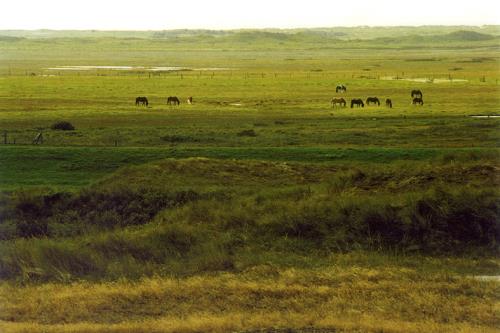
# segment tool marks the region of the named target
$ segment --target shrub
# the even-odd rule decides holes
[[[19,192],[13,199],[13,214],[16,226],[16,230],[18,237],[37,237],[47,235],[48,225],[46,218],[50,212],[46,208],[43,196],[33,195],[27,192]]]
[[[254,130],[250,129],[251,130],[244,130],[240,132],[237,133],[237,137],[238,136],[256,137],[257,135]]]
[[[199,142],[199,140],[190,136],[174,135],[167,135],[160,137],[161,140],[166,142],[175,143],[194,142]]]
[[[134,190],[123,188],[104,189],[87,189],[78,194],[63,193],[47,194],[34,194],[26,192],[13,193],[10,200],[5,200],[5,205],[0,214],[3,221],[8,221],[15,226],[16,233],[12,234],[8,227],[0,228],[0,232],[5,231],[0,235],[0,239],[9,239],[17,237],[67,236],[78,235],[93,229],[107,229],[147,223],[162,209],[180,206],[188,202],[198,200],[201,196],[193,191],[166,192],[140,189]]]
[[[366,179],[366,175],[361,171],[357,169],[352,169],[354,170],[341,171],[330,180],[328,184],[328,192],[331,194],[341,192],[348,189],[352,189],[354,187],[359,183]]]
[[[51,127],[51,129],[56,130],[61,130],[68,131],[75,130],[75,128],[70,122],[66,121],[61,121],[54,123]]]
[[[317,197],[303,200],[292,205],[284,203],[276,208],[279,213],[272,213],[262,219],[267,223],[261,224],[271,239],[279,237],[299,239],[306,241],[315,246],[343,250],[351,250],[358,247],[369,249],[384,249],[415,250],[426,253],[463,253],[473,248],[489,249],[494,251],[500,242],[500,223],[497,196],[494,191],[469,189],[458,191],[433,189],[426,192],[398,197],[387,195],[374,198],[361,194],[355,195],[349,194],[336,196],[334,201]]]

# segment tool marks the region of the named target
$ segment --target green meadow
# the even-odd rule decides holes
[[[147,31],[0,31],[0,331],[10,332],[495,332],[499,324],[499,227],[500,27],[424,27],[209,31],[203,30]],[[381,104],[350,108],[351,98],[379,97]],[[424,105],[412,105],[411,90],[422,90]],[[55,129],[54,123],[70,122],[74,130]],[[347,107],[331,106],[333,97],[347,100]],[[147,96],[149,106],[135,105],[137,96]],[[167,105],[168,96],[179,96],[180,106]],[[336,85],[346,85],[347,92],[335,93]],[[393,108],[385,106],[386,98],[392,99]]]

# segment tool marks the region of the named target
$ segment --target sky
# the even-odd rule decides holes
[[[133,30],[197,29],[282,28],[326,27],[341,26],[386,26],[409,25],[475,25],[500,24],[500,0],[310,0],[205,0],[143,0],[139,1],[109,0],[1,0],[0,29],[62,29]]]

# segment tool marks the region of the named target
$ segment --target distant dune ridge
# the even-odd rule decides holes
[[[110,31],[88,30],[0,30],[0,41],[16,41],[20,38],[40,38],[103,37],[153,39],[175,39],[179,41],[186,41],[202,39],[207,39],[215,41],[222,41],[243,42],[251,40],[266,40],[298,42],[310,42],[324,40],[348,40],[386,38],[393,38],[415,42],[419,41],[418,36],[422,37],[422,41],[482,41],[495,39],[500,36],[500,26],[494,25],[486,26],[426,26],[412,27],[408,26],[394,27],[343,27],[296,29],[247,29],[225,30],[185,29],[150,31]]]

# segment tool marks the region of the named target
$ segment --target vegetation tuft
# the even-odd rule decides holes
[[[61,121],[54,123],[51,127],[51,129],[56,130],[70,131],[75,130],[75,128],[70,122],[66,121]]]
[[[243,136],[252,137],[256,137],[257,135],[255,131],[251,129],[249,130],[244,130],[237,133],[237,136]]]

